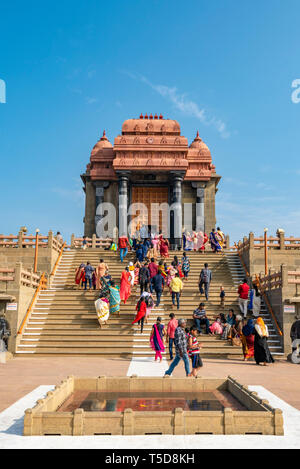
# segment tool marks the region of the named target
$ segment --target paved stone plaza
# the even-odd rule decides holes
[[[80,376],[98,376],[102,375],[113,376],[126,376],[129,370],[130,374],[149,375],[149,368],[153,375],[163,375],[164,371],[163,364],[153,363],[153,359],[145,359],[140,362],[138,370],[136,364],[129,360],[117,359],[108,359],[92,357],[75,357],[37,358],[17,358],[0,365],[0,412],[41,385],[55,385],[69,375]],[[299,366],[283,361],[279,361],[265,368],[256,366],[254,362],[243,362],[239,360],[206,359],[199,375],[206,377],[224,377],[231,375],[235,377],[242,383],[246,385],[261,385],[292,406],[300,410],[300,377]],[[181,377],[185,376],[183,364],[180,364],[174,371],[174,377]]]

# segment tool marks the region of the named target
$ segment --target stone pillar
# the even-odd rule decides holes
[[[200,231],[205,232],[205,211],[204,206],[205,190],[202,186],[201,188],[197,188],[196,210],[196,232]]]
[[[101,205],[103,204],[104,200],[104,187],[97,185],[96,184],[95,193],[95,206],[96,210],[95,215],[95,230],[97,230],[97,225],[99,221],[103,218],[103,217],[104,216],[99,214]],[[98,208],[98,212],[97,214],[97,210]],[[102,237],[101,235],[98,237]]]
[[[182,173],[175,172],[170,174],[172,174],[173,182],[173,194],[172,203],[173,215],[171,219],[171,247],[175,249],[181,249],[182,239],[182,187],[183,177]]]
[[[121,173],[117,176],[119,176],[119,227],[118,225],[119,231],[119,236],[122,236],[123,234],[127,235],[128,225],[128,215],[127,217],[128,209],[128,189],[129,173]]]
[[[85,192],[86,196],[85,207],[84,228],[84,232],[85,236],[90,237],[95,233],[95,216],[96,210],[95,203],[96,199],[95,194],[95,187],[93,183],[88,176],[86,177],[85,184]]]

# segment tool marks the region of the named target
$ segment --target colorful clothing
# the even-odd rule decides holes
[[[211,247],[214,252],[218,252],[222,251],[222,248],[219,242],[218,238],[217,233],[212,231],[210,234],[210,241]]]
[[[124,303],[125,304],[131,294],[131,284],[130,279],[131,281],[131,276],[129,272],[125,271],[123,271],[121,276],[120,293],[120,297],[121,299]]]
[[[150,342],[152,349],[156,351],[163,352],[165,351],[165,349],[163,341],[163,335],[164,325],[162,324],[156,325],[158,324],[154,324],[153,327],[153,332],[151,337]]]
[[[159,239],[160,241],[159,245],[160,249],[160,253],[161,257],[168,258],[169,256],[169,244],[168,240],[164,239],[161,234]]]
[[[95,302],[95,308],[97,313],[97,317],[100,325],[100,327],[102,323],[107,321],[109,317],[110,312],[109,309],[108,300],[105,298],[100,298],[96,301]]]
[[[85,272],[84,267],[85,269],[85,264],[81,264],[77,269],[75,275],[75,283],[78,285],[80,285],[81,281],[83,283],[85,280]]]
[[[186,256],[187,257],[182,257],[182,270],[185,275],[189,273],[190,269],[190,261],[188,257]]]
[[[115,286],[115,287],[110,286],[109,289],[110,295],[109,300],[110,314],[119,313],[120,309],[120,300],[121,302],[120,295],[120,291],[119,286]]]

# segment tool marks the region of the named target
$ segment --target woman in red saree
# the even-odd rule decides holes
[[[79,288],[80,288],[85,280],[85,269],[84,271],[85,264],[83,263],[76,269],[75,276],[75,282],[78,287]]]
[[[126,305],[126,302],[130,296],[131,294],[131,277],[128,266],[122,273],[121,277],[120,292],[120,298]]]
[[[133,322],[132,321],[132,325],[136,323],[137,321],[140,325],[141,322],[141,333],[142,335],[143,331],[144,322],[147,310],[147,306],[144,297],[141,297],[137,304],[136,309],[137,313],[135,318]]]
[[[169,242],[166,238],[165,240],[162,235],[160,235],[159,240],[160,240],[159,245],[160,253],[161,257],[166,258],[170,257],[169,256]]]

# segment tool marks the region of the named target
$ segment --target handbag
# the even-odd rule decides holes
[[[231,339],[231,345],[234,346],[241,347],[242,343],[241,339],[239,338],[241,337],[235,337]]]

